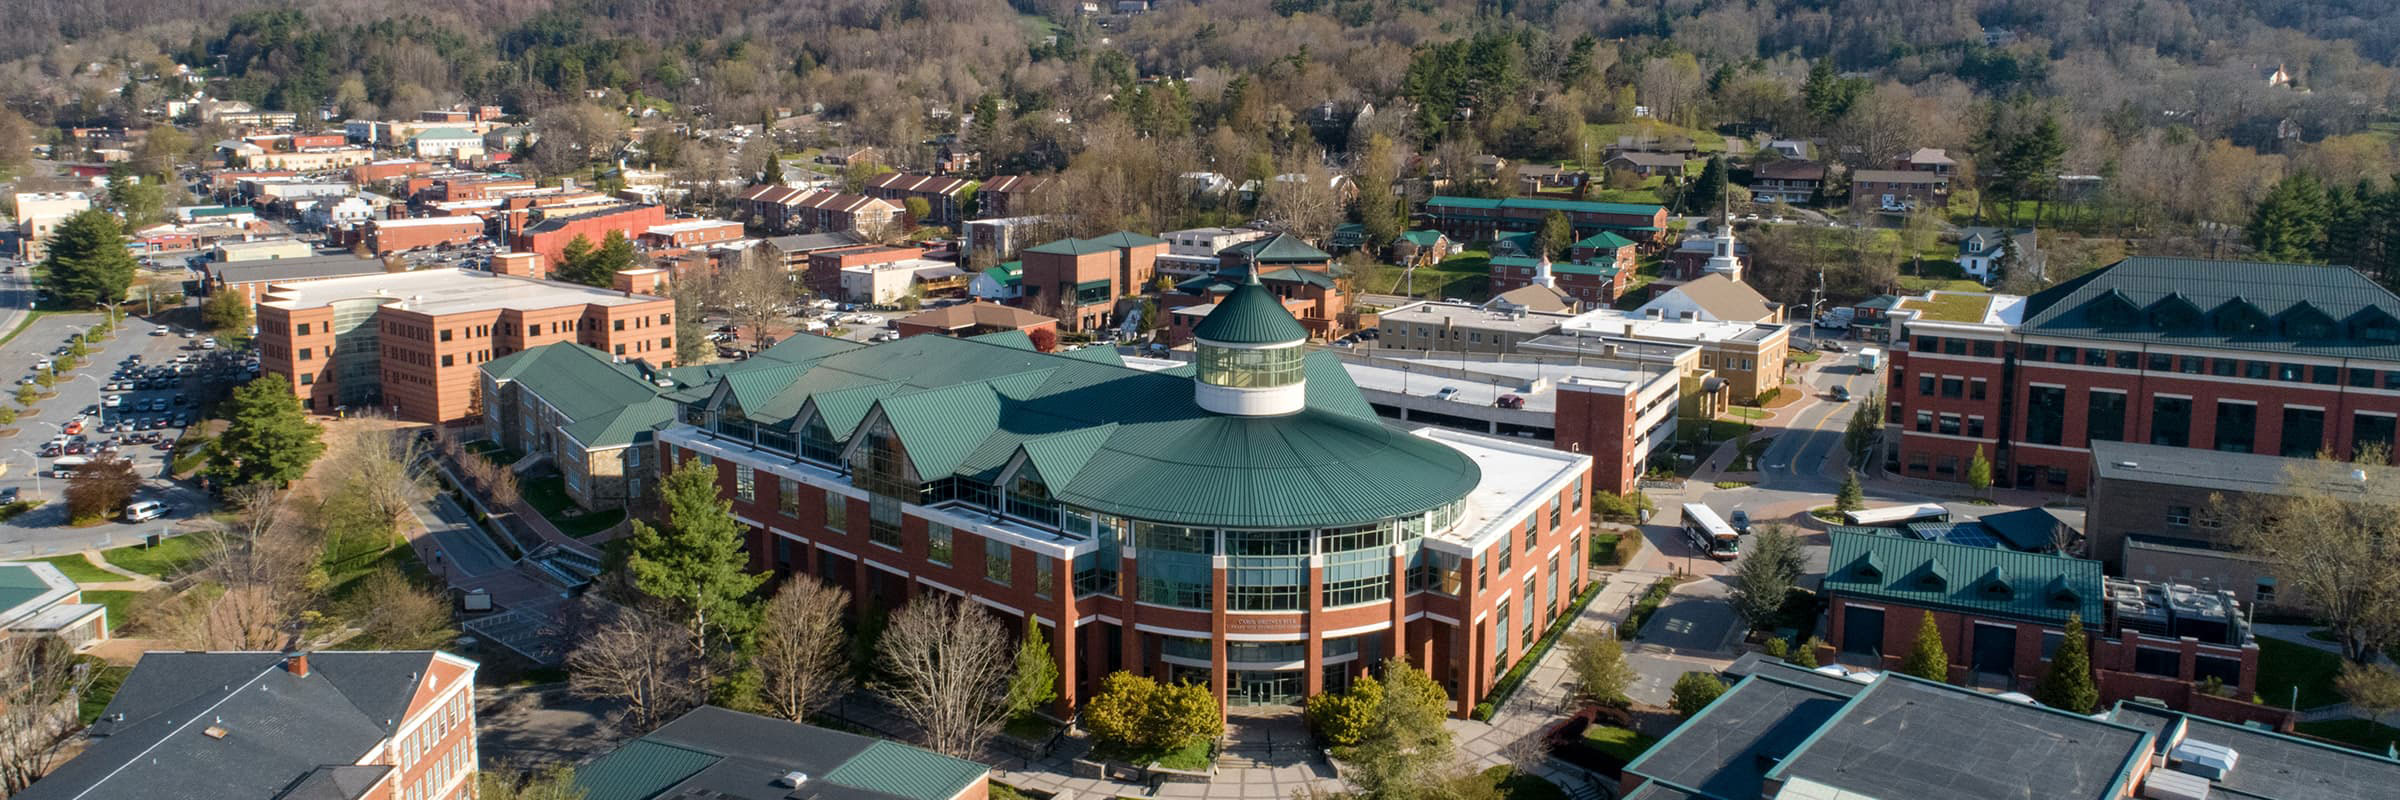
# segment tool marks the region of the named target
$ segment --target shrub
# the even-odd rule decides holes
[[[1625,621],[1618,629],[1619,638],[1629,640],[1637,636],[1641,627],[1671,592],[1675,584],[1673,578],[1663,578],[1653,584],[1636,603],[1629,613]]]
[[[1162,685],[1152,679],[1122,671],[1110,674],[1080,715],[1084,727],[1091,732],[1096,744],[1143,761],[1164,752],[1179,749],[1222,733],[1222,723],[1214,696],[1206,686],[1196,684]]]
[[[1304,708],[1305,717],[1317,735],[1332,746],[1345,747],[1358,744],[1366,734],[1384,694],[1381,684],[1370,675],[1361,675],[1352,684],[1349,690],[1341,693],[1325,693],[1308,698]]]
[[[1726,691],[1726,685],[1711,672],[1686,672],[1678,679],[1672,690],[1670,706],[1680,715],[1689,718],[1708,706]]]
[[[1788,641],[1780,637],[1775,637],[1767,640],[1764,644],[1764,651],[1766,655],[1779,659],[1787,659],[1790,651],[1790,646]]]

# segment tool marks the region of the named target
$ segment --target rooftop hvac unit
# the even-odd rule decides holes
[[[777,781],[777,785],[786,788],[797,788],[806,784],[810,778],[805,772],[797,771],[792,771],[784,774]]]
[[[2224,779],[2236,766],[2239,754],[2228,746],[2187,739],[2169,752],[2170,765],[2177,771],[2197,776],[2212,781]]]
[[[2208,800],[2211,796],[2211,786],[2208,780],[2195,775],[2165,770],[2155,770],[2149,773],[2142,786],[2140,796],[2148,800]]]

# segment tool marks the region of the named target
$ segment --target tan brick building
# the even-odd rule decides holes
[[[257,308],[262,372],[286,377],[309,410],[328,414],[341,407],[375,407],[411,421],[451,421],[478,413],[477,365],[551,342],[576,342],[614,356],[666,364],[674,354],[673,302],[666,298],[466,270],[443,269],[272,285]]]

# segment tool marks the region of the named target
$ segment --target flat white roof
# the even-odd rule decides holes
[[[665,299],[649,295],[628,295],[622,292],[576,284],[500,275],[480,271],[451,268],[368,275],[271,285],[262,305],[289,310],[321,307],[340,300],[380,298],[401,309],[434,316],[497,309],[541,309],[584,304],[612,306],[659,302]]]
[[[394,219],[376,219],[370,221],[381,228],[399,228],[465,224],[470,223],[480,226],[484,223],[481,218],[470,215],[451,215],[443,216]]]
[[[1434,397],[1444,388],[1457,388],[1452,400],[1466,406],[1492,407],[1501,395],[1515,394],[1525,400],[1524,410],[1555,413],[1557,385],[1568,381],[1640,388],[1656,380],[1673,384],[1679,379],[1669,364],[1655,364],[1646,369],[1630,365],[1570,365],[1511,362],[1469,361],[1463,367],[1457,358],[1428,357],[1424,358],[1383,358],[1374,363],[1362,363],[1345,359],[1344,368],[1360,389],[1414,397]],[[1524,387],[1546,379],[1536,391]],[[1444,373],[1464,369],[1466,377]]]
[[[1587,471],[1592,460],[1589,455],[1562,451],[1539,445],[1427,426],[1413,431],[1414,435],[1444,444],[1474,460],[1480,471],[1479,482],[1463,501],[1460,518],[1449,531],[1428,536],[1428,542],[1451,544],[1468,556],[1497,540],[1506,538],[1513,526],[1554,498],[1579,475]]]
[[[1780,326],[1753,322],[1655,319],[1614,309],[1600,309],[1576,316],[1561,323],[1561,331],[1570,333],[1583,332],[1651,339],[1711,343],[1733,341],[1756,342],[1765,340]]]
[[[652,234],[670,235],[680,233],[732,226],[738,227],[741,223],[725,220],[704,219],[706,220],[690,220],[649,227],[646,232]]]

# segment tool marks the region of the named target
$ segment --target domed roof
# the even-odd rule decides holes
[[[1308,338],[1308,331],[1299,324],[1277,297],[1260,284],[1254,264],[1247,279],[1231,291],[1193,330],[1196,338],[1213,342],[1232,344],[1274,344],[1302,342]]]

